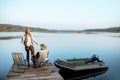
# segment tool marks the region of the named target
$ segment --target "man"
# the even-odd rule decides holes
[[[40,51],[36,53],[38,54],[36,54],[34,59],[32,57],[32,61],[35,60],[37,63],[36,67],[38,64],[39,67],[47,63],[49,60],[48,58],[49,52],[47,49],[47,46],[44,44],[40,44],[41,49],[40,50]]]
[[[31,50],[31,56],[34,57],[34,50],[33,43],[34,43],[38,44],[34,38],[32,36],[30,32],[30,29],[26,29],[25,32],[25,33],[22,39],[22,43],[24,44],[27,55],[26,56],[28,64],[28,67],[30,67],[29,58],[29,53]],[[35,63],[37,62],[33,61],[33,66],[37,64]]]

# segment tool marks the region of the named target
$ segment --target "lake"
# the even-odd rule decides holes
[[[47,45],[49,52],[49,58],[51,62],[55,62],[53,61],[59,58],[60,59],[78,58],[83,58],[90,57],[94,54],[99,55],[100,59],[107,63],[109,66],[109,70],[104,74],[98,76],[85,79],[83,80],[119,80],[120,78],[120,57],[120,33],[105,33],[89,34],[71,33],[40,33],[34,32],[32,33],[34,37],[40,44],[44,43]],[[21,39],[19,38],[15,39],[12,39],[0,40],[0,55],[1,53],[0,60],[0,64],[1,62],[0,69],[0,80],[4,80],[10,69],[13,63],[13,60],[11,54],[13,52],[20,52],[24,54],[24,57],[26,54],[23,43],[22,45],[21,43]],[[21,36],[25,34],[22,32],[0,32],[0,37],[11,36]],[[35,51],[35,53],[40,50],[40,46],[36,45],[34,45]]]

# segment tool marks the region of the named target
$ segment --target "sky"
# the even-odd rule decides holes
[[[88,29],[103,28],[116,27],[120,26],[120,0],[0,0],[0,24],[7,24],[20,25],[24,26],[37,27],[49,29],[55,29],[62,30],[66,29],[73,30],[79,30]]]

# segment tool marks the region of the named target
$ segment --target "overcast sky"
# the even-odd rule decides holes
[[[79,30],[84,29],[101,28],[116,27],[120,26],[120,0],[0,0],[0,24],[10,24],[21,25],[25,26],[38,27],[50,29],[72,29]]]

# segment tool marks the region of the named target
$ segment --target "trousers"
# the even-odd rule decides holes
[[[34,48],[31,44],[30,46],[25,46],[26,53],[27,53],[26,57],[28,64],[29,67],[29,52],[31,52],[31,56],[34,57]],[[36,64],[34,60],[33,61],[33,65],[35,65]]]

